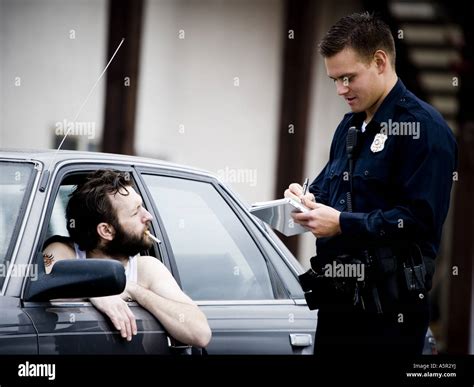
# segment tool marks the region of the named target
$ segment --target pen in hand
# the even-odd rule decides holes
[[[303,192],[302,196],[304,197],[306,195],[309,183],[309,179],[307,178],[306,178],[303,184]]]

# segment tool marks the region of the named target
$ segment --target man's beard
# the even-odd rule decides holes
[[[105,245],[102,250],[111,257],[122,256],[134,256],[143,250],[147,250],[153,246],[153,242],[148,236],[143,233],[136,235],[126,232],[120,224],[116,222],[118,224],[112,224],[115,230],[115,234],[114,239]]]

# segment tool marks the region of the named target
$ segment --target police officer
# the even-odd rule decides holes
[[[333,262],[326,269],[342,267],[325,276],[349,277],[343,266],[357,263],[364,268],[365,280],[343,281],[342,286],[349,284],[349,302],[332,302],[331,294],[318,294],[323,300],[319,310],[314,353],[339,352],[353,352],[421,354],[429,320],[426,292],[430,289],[436,255],[439,247],[442,228],[449,207],[450,193],[457,162],[457,145],[450,129],[440,114],[432,107],[408,91],[395,72],[395,44],[389,28],[383,21],[367,13],[359,13],[344,17],[331,27],[319,46],[330,79],[334,81],[337,93],[348,103],[351,112],[345,115],[335,131],[327,164],[309,187],[309,192],[304,195],[300,185],[293,182],[285,192],[286,197],[298,197],[312,211],[293,215],[296,222],[307,227],[316,236],[316,256],[311,259],[313,270],[323,262]]]

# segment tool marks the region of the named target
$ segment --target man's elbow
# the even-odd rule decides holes
[[[200,348],[203,348],[207,346],[211,340],[212,334],[211,330],[208,324],[206,319],[204,319],[204,321],[197,326],[194,334],[193,341],[193,345]]]

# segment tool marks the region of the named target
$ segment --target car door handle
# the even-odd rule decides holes
[[[311,346],[312,344],[312,336],[309,334],[290,334],[290,341],[292,346],[295,347],[304,347]]]
[[[167,335],[168,346],[172,354],[181,355],[192,355],[192,346],[183,344],[178,342],[174,339],[173,339],[168,336]]]

